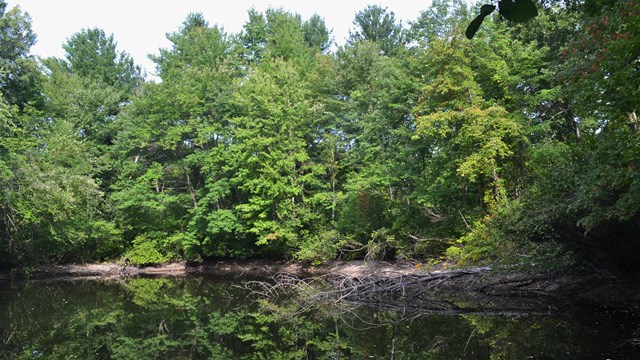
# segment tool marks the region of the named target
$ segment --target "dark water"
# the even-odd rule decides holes
[[[583,312],[578,308],[569,313],[528,316],[477,315],[442,315],[434,314],[408,317],[398,312],[360,308],[348,313],[339,313],[331,304],[306,311],[289,302],[249,302],[247,291],[240,287],[242,280],[196,278],[178,279],[159,279],[135,278],[124,281],[44,281],[13,284],[0,283],[0,358],[5,359],[450,359],[640,359],[640,336],[634,333],[639,323],[627,313],[609,311]]]

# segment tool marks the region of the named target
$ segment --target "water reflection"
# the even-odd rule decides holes
[[[300,309],[294,302],[247,301],[247,289],[240,287],[238,280],[197,278],[181,279],[158,279],[134,278],[122,282],[78,281],[34,282],[0,286],[0,359],[363,359],[480,359],[637,358],[640,354],[631,341],[635,325],[623,314],[602,312],[586,314],[580,313],[512,317],[495,315],[443,315],[433,314],[407,318],[400,313],[378,309],[357,308],[348,313],[333,310],[331,304],[311,310]]]

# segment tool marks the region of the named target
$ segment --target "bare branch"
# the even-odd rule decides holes
[[[574,306],[580,299],[573,297],[571,293],[555,294],[551,280],[556,275],[550,274],[497,276],[491,273],[489,267],[450,270],[425,274],[407,274],[391,271],[380,272],[357,276],[342,274],[330,274],[307,278],[300,278],[286,274],[278,274],[269,282],[253,281],[246,284],[254,298],[274,301],[285,298],[296,303],[301,311],[325,309],[342,314],[351,314],[360,307],[375,307],[399,311],[405,316],[415,316],[426,313],[457,314],[506,314],[511,315],[541,313],[564,309],[568,306]]]

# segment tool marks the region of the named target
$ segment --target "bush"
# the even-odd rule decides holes
[[[126,257],[131,264],[140,265],[150,265],[170,262],[182,258],[181,253],[181,245],[186,235],[180,233],[167,236],[162,236],[159,234],[146,234],[137,236],[134,240],[132,249],[126,253]]]
[[[564,244],[556,241],[539,241],[534,239],[533,235],[539,230],[530,227],[529,219],[523,216],[523,207],[521,202],[517,200],[511,200],[504,203],[497,209],[473,224],[473,230],[458,240],[459,246],[453,246],[448,249],[446,255],[452,260],[467,264],[488,263],[502,265],[516,266],[525,270],[552,270],[569,266],[574,264],[573,253],[569,251]]]
[[[89,240],[87,245],[90,249],[86,252],[93,258],[100,260],[105,260],[114,258],[122,254],[125,247],[122,231],[118,229],[114,223],[101,220],[91,223],[90,229]]]
[[[302,243],[299,250],[295,254],[296,259],[304,261],[311,260],[315,265],[335,258],[340,250],[346,245],[346,241],[337,230],[323,230],[317,234],[306,237]]]

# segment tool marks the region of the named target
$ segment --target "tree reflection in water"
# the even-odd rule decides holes
[[[171,279],[134,278],[121,282],[83,281],[57,281],[3,284],[0,290],[0,358],[5,359],[166,359],[471,359],[578,358],[628,357],[638,354],[630,340],[635,326],[621,314],[601,312],[521,316],[489,315],[404,314],[379,308],[356,307],[346,313],[341,305],[329,302],[321,306],[302,307],[292,298],[250,300],[242,281],[227,279],[189,278]]]

